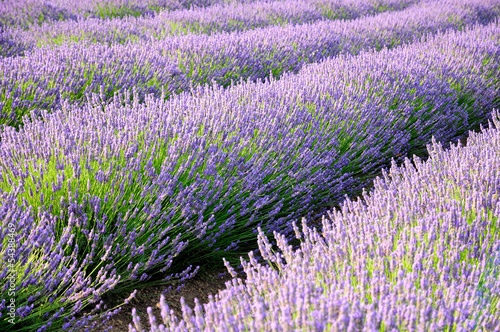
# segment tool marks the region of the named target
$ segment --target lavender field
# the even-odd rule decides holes
[[[0,2],[0,282],[0,331],[334,331],[500,331],[500,0],[4,0]],[[189,281],[201,270],[225,266],[233,279],[206,303],[196,302],[194,308],[181,301],[182,315],[176,315],[163,296],[158,297],[160,312],[131,310],[125,325],[111,327],[110,322],[140,291],[157,284],[168,290]],[[108,306],[108,298],[123,298],[118,306]],[[466,146],[455,141],[470,132]]]

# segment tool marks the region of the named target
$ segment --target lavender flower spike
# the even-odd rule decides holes
[[[237,330],[260,331],[363,331],[388,330],[423,331],[447,330],[466,331],[500,331],[500,189],[498,182],[500,167],[500,113],[495,110],[490,128],[478,133],[471,132],[466,147],[456,144],[446,151],[435,139],[428,147],[430,158],[424,162],[418,158],[406,159],[403,166],[394,165],[375,181],[375,188],[361,199],[346,202],[340,210],[331,211],[323,220],[323,229],[321,233],[303,223],[304,240],[296,251],[287,253],[286,244],[276,236],[279,246],[285,254],[286,264],[278,270],[259,264],[243,264],[248,277],[245,284],[227,283],[227,288],[219,292],[217,299],[188,311],[179,322],[164,319],[165,331],[232,331]],[[130,331],[161,331],[154,327],[149,330],[131,326]],[[267,237],[259,235],[261,241],[267,242]]]

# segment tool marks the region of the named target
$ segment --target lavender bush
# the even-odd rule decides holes
[[[45,331],[51,328],[92,326],[91,319],[96,316],[94,312],[78,320],[73,316],[93,303],[98,311],[104,306],[100,299],[101,295],[114,288],[121,278],[111,266],[99,269],[96,276],[89,276],[86,267],[92,260],[99,260],[94,251],[87,253],[83,260],[78,258],[81,253],[76,240],[75,234],[71,234],[74,228],[75,219],[70,219],[67,225],[61,225],[57,218],[44,211],[34,213],[27,205],[18,206],[17,196],[19,187],[12,193],[2,192],[1,197],[0,219],[1,223],[0,232],[2,243],[0,250],[2,265],[0,276],[3,297],[0,306],[2,331]],[[61,318],[73,317],[71,321],[67,319],[61,324]],[[111,310],[108,315],[115,313]]]
[[[98,303],[103,292],[137,287],[166,273],[160,282],[191,277],[196,271],[185,265],[223,257],[233,262],[256,242],[258,226],[265,232],[293,233],[291,222],[315,209],[339,202],[345,193],[354,193],[367,183],[361,174],[372,174],[384,166],[391,156],[417,151],[434,135],[441,140],[448,140],[485,119],[488,110],[499,105],[498,91],[500,27],[496,23],[459,32],[451,32],[393,50],[370,51],[357,56],[343,56],[306,67],[297,75],[288,74],[281,80],[262,83],[247,83],[227,89],[206,87],[168,100],[148,96],[142,104],[137,96],[118,95],[106,105],[96,96],[83,106],[65,104],[61,110],[41,113],[41,118],[26,119],[22,128],[4,127],[0,133],[0,211],[4,211],[1,234],[6,234],[8,215],[17,211],[31,227],[16,227],[18,248],[15,270],[33,272],[11,285],[7,278],[0,278],[0,287],[15,289],[23,320],[14,325],[7,322],[7,307],[2,308],[1,330],[77,328],[95,322],[91,313],[78,320],[75,316],[85,305]],[[51,269],[39,257],[60,246],[60,256],[46,258],[66,261],[60,275],[85,288],[46,288],[53,275],[38,276]],[[41,240],[35,241],[40,228],[46,229],[46,251],[40,251]],[[12,270],[3,258],[0,273],[6,277]],[[6,236],[0,250],[4,258],[9,254]]]
[[[490,21],[496,17],[500,4],[496,1],[487,2],[474,0],[452,0],[437,7],[432,3],[424,3],[395,13],[383,13],[376,16],[349,21],[328,21],[289,27],[272,27],[239,33],[208,35],[192,35],[172,37],[158,41],[131,43],[124,45],[67,45],[52,49],[48,48],[39,49],[24,57],[6,58],[0,59],[0,110],[0,123],[18,126],[21,118],[32,110],[60,108],[62,101],[66,99],[73,103],[83,103],[86,94],[100,91],[103,97],[110,98],[119,90],[135,88],[141,100],[147,93],[160,97],[164,90],[165,98],[198,85],[209,84],[229,85],[236,80],[262,81],[272,73],[276,78],[287,72],[298,72],[305,64],[320,61],[339,54],[356,54],[365,49],[391,47],[446,29],[462,29],[466,26]]]
[[[263,232],[259,234],[260,254],[276,268],[261,264],[250,254],[250,262],[242,261],[247,278],[246,283],[236,278],[226,283],[227,287],[203,306],[196,301],[194,311],[181,300],[183,315],[179,321],[162,296],[160,302],[163,325],[159,323],[148,308],[151,331],[434,331],[500,331],[500,188],[498,184],[500,169],[500,115],[496,111],[493,121],[495,126],[478,134],[472,132],[465,148],[455,144],[447,152],[435,140],[428,147],[430,157],[425,163],[416,157],[399,168],[395,164],[376,181],[372,193],[363,193],[363,200],[346,201],[340,210],[331,211],[323,221],[323,229],[321,233],[303,223],[302,232],[296,227],[296,235],[301,241],[300,248],[294,251],[281,234],[273,233],[280,250],[275,253]],[[129,325],[129,331],[145,331],[135,310],[132,310],[134,326]],[[236,277],[229,265],[228,270]]]
[[[418,1],[412,0],[371,0],[365,1],[343,0],[289,0],[281,1],[224,4],[220,3],[209,7],[172,11],[163,11],[152,17],[133,17],[110,19],[89,18],[82,20],[68,20],[55,23],[48,23],[28,29],[12,28],[5,31],[1,37],[4,45],[3,56],[19,55],[37,46],[62,44],[66,42],[91,43],[95,42],[106,43],[124,43],[131,41],[156,39],[160,40],[168,36],[192,33],[202,33],[209,34],[247,30],[274,25],[301,24],[326,19],[352,19],[385,11],[403,9]],[[12,47],[7,47],[9,41]]]
[[[24,29],[47,22],[51,22],[65,20],[75,20],[90,17],[108,18],[130,16],[136,16],[155,13],[161,10],[175,10],[193,7],[209,6],[209,5],[226,1],[227,0],[94,0],[88,1],[66,0],[2,0],[0,8],[0,30],[9,27],[18,27]]]

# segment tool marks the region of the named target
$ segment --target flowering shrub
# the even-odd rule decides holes
[[[12,26],[27,29],[31,28],[35,25],[40,25],[44,23],[53,23],[54,21],[77,20],[89,17],[111,18],[115,17],[136,16],[148,14],[152,14],[161,10],[177,10],[187,8],[194,6],[207,6],[228,0],[91,0],[87,1],[69,0],[3,0],[0,9],[0,28],[3,28]]]
[[[30,29],[14,27],[3,32],[3,39],[14,41],[24,46],[20,48],[5,49],[3,54],[11,56],[36,46],[61,44],[65,42],[76,41],[80,43],[125,43],[130,41],[155,39],[160,40],[171,35],[195,33],[215,34],[222,32],[240,31],[275,25],[299,24],[310,23],[324,19],[353,19],[386,11],[403,9],[417,2],[416,0],[374,0],[367,1],[345,0],[284,0],[280,1],[268,1],[225,3],[218,3],[208,7],[194,8],[171,11],[162,11],[152,17],[148,16],[117,18],[112,19],[88,18],[84,20],[66,20],[55,22],[48,22]]]
[[[241,260],[248,280],[235,279],[226,283],[227,288],[202,306],[197,301],[193,310],[181,300],[183,315],[179,320],[162,297],[160,301],[162,325],[148,308],[151,331],[390,331],[496,331],[500,329],[500,189],[498,182],[500,171],[500,114],[496,111],[493,121],[495,126],[478,134],[471,132],[466,147],[454,144],[448,152],[434,140],[428,147],[430,156],[426,163],[415,157],[412,163],[408,158],[400,168],[395,164],[376,181],[374,189],[356,201],[347,200],[340,210],[331,211],[323,220],[323,229],[321,233],[303,223],[301,232],[296,226],[296,235],[301,241],[300,248],[294,251],[281,234],[273,233],[280,250],[275,253],[263,232],[259,233],[260,254],[277,269],[258,263],[251,253],[249,262]],[[129,324],[129,331],[145,331],[134,309],[133,324]]]
[[[61,107],[64,100],[78,104],[85,103],[87,94],[98,93],[110,99],[119,91],[135,88],[141,101],[148,93],[160,97],[164,90],[166,98],[194,87],[213,83],[227,87],[237,80],[261,81],[271,75],[277,78],[288,72],[297,72],[306,64],[321,61],[340,54],[357,54],[363,50],[389,48],[417,40],[447,29],[460,29],[477,24],[486,24],[497,16],[500,4],[496,1],[453,0],[437,7],[434,2],[424,2],[401,11],[383,13],[372,17],[364,17],[350,21],[324,21],[296,26],[275,26],[237,33],[223,33],[210,36],[193,34],[167,37],[160,40],[137,41],[133,43],[104,45],[98,44],[73,43],[54,48],[38,48],[22,57],[0,58],[0,123],[19,127],[22,117],[33,111],[39,115],[39,109],[53,110]]]
[[[498,106],[499,48],[500,27],[493,23],[459,32],[449,32],[397,49],[365,52],[357,56],[343,56],[306,67],[298,75],[288,74],[278,81],[242,84],[231,88],[207,87],[166,100],[149,95],[142,104],[138,96],[118,95],[107,104],[95,97],[82,106],[67,104],[60,110],[42,112],[40,118],[26,119],[22,128],[4,127],[0,133],[0,194],[1,242],[0,288],[16,293],[16,326],[8,321],[9,303],[1,302],[0,329],[5,331],[62,329],[73,330],[91,326],[102,307],[101,296],[106,292],[133,288],[160,276],[163,282],[188,279],[195,273],[197,264],[224,257],[233,262],[256,244],[258,228],[267,233],[278,232],[290,237],[293,232],[292,222],[316,209],[338,203],[346,193],[355,193],[395,155],[419,151],[434,136],[445,142],[484,120],[489,109]]]

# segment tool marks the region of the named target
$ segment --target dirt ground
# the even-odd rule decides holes
[[[177,291],[177,286],[173,286],[171,290],[164,294],[166,301],[171,309],[173,309],[177,317],[181,319],[182,315],[180,300],[183,296],[188,305],[192,308],[194,307],[194,299],[198,298],[201,303],[207,303],[210,294],[216,295],[219,290],[225,289],[225,283],[233,278],[226,270],[215,270],[199,273],[192,279],[185,282],[183,288]],[[168,286],[153,286],[138,290],[135,298],[131,300],[129,304],[122,306],[122,310],[117,314],[112,317],[106,325],[94,329],[95,332],[106,330],[112,332],[120,332],[129,331],[129,324],[133,325],[131,312],[132,308],[136,308],[138,314],[143,328],[149,331],[150,326],[147,311],[148,306],[152,308],[158,324],[162,323],[159,306],[160,296]],[[120,297],[112,300],[108,298],[105,302],[110,308],[119,303],[123,303],[124,297]],[[243,276],[238,276],[243,279]]]

